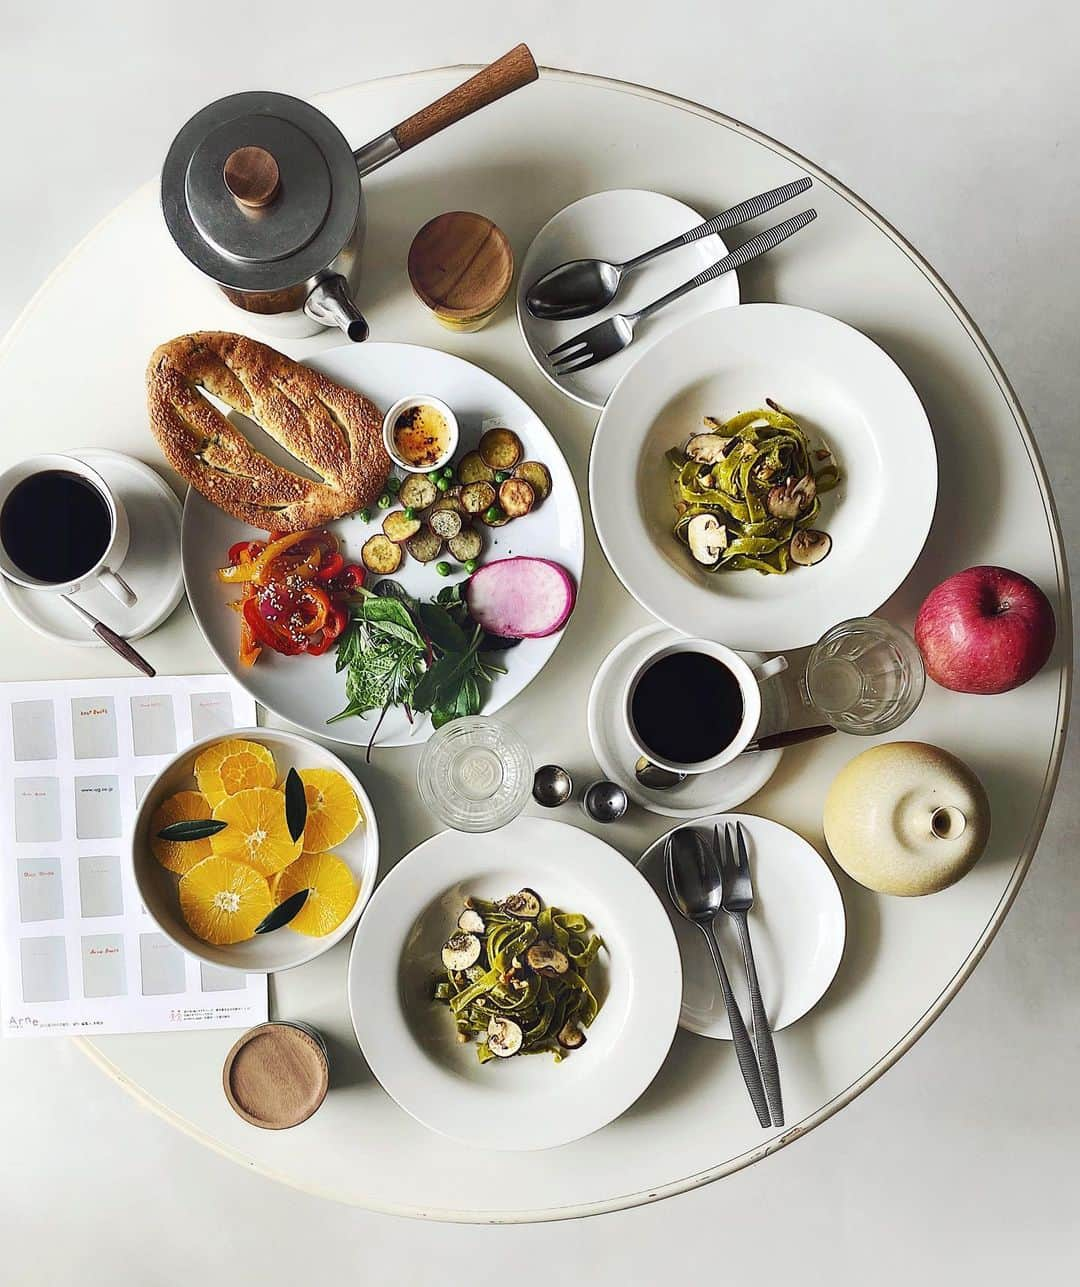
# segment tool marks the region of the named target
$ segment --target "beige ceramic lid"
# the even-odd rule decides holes
[[[250,1124],[267,1129],[282,1129],[299,1124],[312,1115],[322,1103],[328,1089],[329,1071],[325,1054],[316,1039],[299,1027],[285,1022],[268,1022],[244,1034],[229,1051],[223,1069],[223,1086],[227,1099],[237,1114]]]
[[[424,225],[413,240],[408,257],[408,273],[415,293],[426,306],[448,317],[465,319],[478,316],[496,307],[507,294],[513,275],[513,253],[507,237],[489,218],[472,212],[452,211],[439,215]]]

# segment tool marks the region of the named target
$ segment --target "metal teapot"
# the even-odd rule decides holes
[[[338,326],[353,342],[366,339],[369,327],[352,297],[367,225],[361,179],[398,155],[485,106],[537,79],[537,68],[527,45],[521,44],[452,91],[354,152],[334,122],[309,103],[286,94],[258,91],[233,94],[204,107],[183,126],[170,147],[161,174],[162,209],[170,234],[186,258],[219,286],[231,303],[253,315],[256,325],[275,334],[298,337],[317,333],[320,328]]]

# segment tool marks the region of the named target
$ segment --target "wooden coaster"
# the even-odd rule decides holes
[[[505,234],[487,217],[472,212],[455,211],[443,213],[431,220],[416,234],[409,251],[408,272],[414,292],[423,303],[439,315],[464,322],[477,319],[493,311],[507,294],[512,280],[514,264],[512,248]]]
[[[226,1097],[236,1113],[250,1124],[266,1129],[285,1129],[299,1124],[311,1116],[324,1100],[329,1085],[329,1068],[324,1046],[313,1031],[287,1022],[268,1022],[245,1033],[228,1052],[223,1069],[223,1085]]]

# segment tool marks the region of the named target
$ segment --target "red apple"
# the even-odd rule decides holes
[[[997,566],[976,566],[951,576],[932,591],[920,607],[915,626],[915,638],[930,677],[942,686],[955,691],[982,694],[1003,693],[1026,683],[1044,666],[1052,650],[1056,632],[1055,616],[1049,600],[1038,586],[1021,574]]]

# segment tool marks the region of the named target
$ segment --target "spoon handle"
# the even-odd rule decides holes
[[[626,262],[622,267],[624,272],[638,267],[661,255],[705,237],[727,230],[756,217],[782,204],[805,191],[811,186],[812,180],[808,175],[796,181],[757,195],[702,223],[682,234]]]
[[[712,924],[698,922],[705,935],[719,979],[741,1072],[761,1126],[767,1128],[772,1124],[770,1112],[756,1055],[732,989]]]

